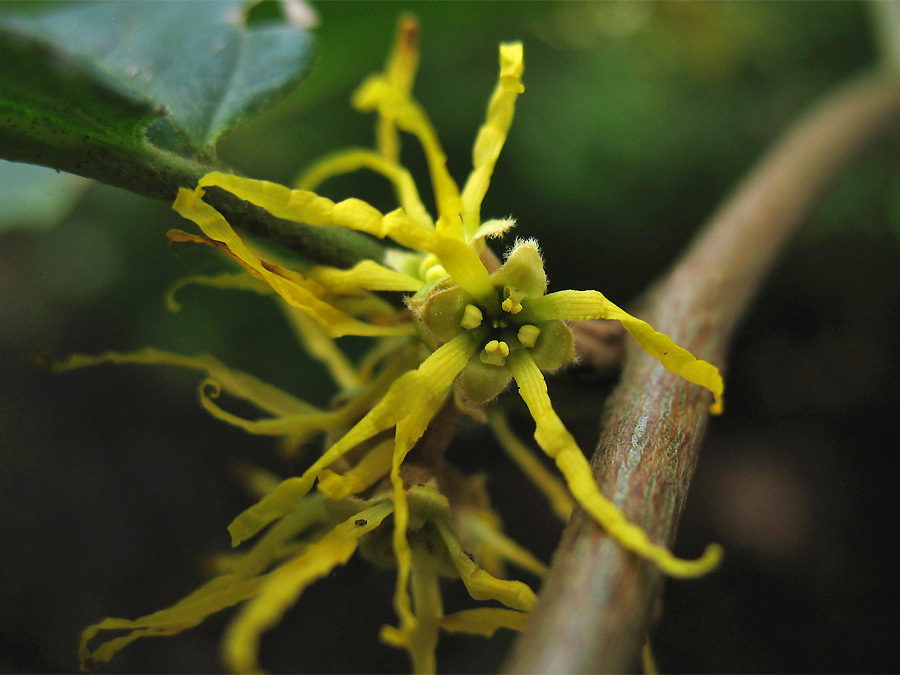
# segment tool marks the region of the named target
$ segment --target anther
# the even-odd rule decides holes
[[[448,276],[448,274],[446,270],[443,266],[438,264],[433,266],[428,269],[425,275],[426,282],[433,282]]]
[[[468,304],[464,309],[464,313],[460,323],[460,326],[468,330],[473,330],[481,325],[483,318],[482,312],[476,305]]]
[[[506,286],[504,289],[504,294],[505,298],[501,304],[503,310],[511,314],[516,314],[522,311],[522,306],[521,302],[525,296],[519,289]]]
[[[491,340],[485,346],[480,355],[480,360],[485,363],[493,365],[501,366],[505,365],[505,360],[509,353],[509,347],[507,343],[503,341]]]
[[[527,348],[533,348],[540,334],[540,330],[537,326],[526,324],[520,327],[517,336],[520,343]]]

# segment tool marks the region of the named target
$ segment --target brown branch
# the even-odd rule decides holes
[[[699,356],[722,366],[733,332],[765,276],[835,176],[875,140],[900,125],[900,80],[882,75],[866,75],[835,92],[801,120],[758,165],[708,223],[670,273],[646,295],[639,314]],[[623,672],[638,667],[640,650],[659,607],[662,577],[654,567],[619,548],[578,509],[565,531],[540,595],[540,603],[506,665],[506,671],[538,673]],[[709,395],[664,370],[632,343],[628,345],[621,382],[605,406],[601,421],[602,432],[591,466],[603,492],[624,510],[629,519],[644,526],[655,541],[672,545],[708,419]]]

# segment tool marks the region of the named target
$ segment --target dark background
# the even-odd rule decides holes
[[[222,142],[222,158],[249,175],[287,182],[314,157],[343,146],[371,144],[372,121],[349,108],[349,93],[365,74],[381,66],[399,13],[412,9],[423,22],[422,64],[416,90],[440,133],[457,181],[468,174],[471,146],[496,78],[498,41],[520,39],[526,44],[526,89],[483,210],[485,217],[516,216],[517,234],[541,240],[552,288],[595,288],[625,305],[669,265],[704,220],[779,133],[828,90],[876,63],[870,17],[863,3],[329,3],[319,4],[319,63],[312,77],[297,93]],[[203,247],[164,245],[167,228],[190,227],[167,206],[97,184],[54,230],[7,229],[0,237],[0,671],[9,672],[73,671],[79,632],[104,616],[136,617],[169,605],[202,582],[202,557],[228,547],[226,526],[249,502],[231,473],[237,460],[250,460],[288,476],[294,472],[268,439],[254,438],[207,417],[196,403],[196,377],[166,368],[106,367],[55,376],[35,366],[29,355],[38,343],[55,355],[154,346],[190,353],[206,351],[313,401],[325,404],[330,394],[321,369],[302,355],[273,304],[247,294],[187,288],[181,314],[167,314],[161,295],[181,275],[222,271],[226,263]],[[728,555],[720,571],[699,581],[668,581],[662,617],[652,637],[660,669],[675,672],[888,672],[898,668],[896,561],[897,516],[896,393],[900,370],[900,138],[894,135],[843,176],[791,246],[763,288],[734,344],[727,368],[727,413],[712,421],[675,551],[693,557],[711,540],[723,543]],[[263,643],[262,663],[275,672],[404,671],[406,655],[377,644],[378,627],[391,620],[392,575],[354,561],[313,587]],[[488,471],[492,497],[510,533],[548,560],[560,527],[482,429],[463,428],[450,456],[467,471]],[[117,655],[104,672],[215,672],[224,614],[176,638],[140,640]],[[591,449],[601,397],[610,385],[571,371],[557,379],[572,430]],[[446,636],[438,652],[444,672],[496,671],[511,635],[490,640]],[[329,182],[327,194],[359,196],[384,209],[394,205],[379,178],[363,175]],[[409,140],[404,157],[424,188],[424,161]],[[463,603],[461,585],[447,584],[448,610]]]

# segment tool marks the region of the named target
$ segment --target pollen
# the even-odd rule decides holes
[[[479,327],[483,320],[483,315],[481,310],[476,305],[469,304],[465,307],[462,319],[460,323],[461,327],[468,330],[473,330]]]

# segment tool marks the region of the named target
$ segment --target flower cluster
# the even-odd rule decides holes
[[[416,22],[405,18],[385,70],[368,78],[352,97],[357,110],[377,113],[376,150],[352,149],[324,158],[302,176],[296,189],[219,172],[203,176],[195,190],[180,189],[173,209],[201,228],[202,236],[172,230],[170,240],[203,243],[228,254],[244,271],[210,278],[193,276],[176,285],[169,298],[186,282],[254,291],[276,297],[309,352],[327,366],[342,393],[340,407],[321,409],[205,355],[188,357],[149,348],[129,354],[75,355],[52,366],[60,371],[105,362],[175,365],[204,373],[199,390],[201,405],[215,417],[253,433],[282,437],[295,449],[316,435],[325,435],[324,450],[300,476],[281,480],[251,469],[246,475],[261,498],[228,526],[234,547],[259,536],[246,551],[219,557],[215,577],[172,607],[136,620],[106,619],[84,631],[81,650],[82,667],[88,670],[140,636],[171,634],[195,625],[215,611],[241,604],[222,641],[225,663],[235,671],[256,671],[261,633],[274,626],[307,586],[359,551],[364,557],[396,567],[395,607],[399,625],[382,628],[382,640],[409,651],[416,671],[432,672],[439,630],[491,635],[498,628],[520,629],[537,598],[525,583],[504,579],[504,562],[541,574],[545,566],[503,534],[480,478],[464,477],[442,459],[448,430],[464,414],[489,423],[506,451],[545,494],[559,517],[567,518],[574,500],[626,549],[650,560],[668,575],[691,578],[715,567],[722,552],[713,545],[696,561],[680,560],[651,540],[598,491],[584,455],[552,407],[543,374],[574,361],[573,336],[566,320],[609,319],[619,321],[644,349],[669,370],[713,392],[713,412],[721,410],[722,380],[717,370],[594,291],[548,292],[540,251],[534,241],[517,241],[500,267],[485,241],[503,234],[515,224],[510,220],[481,220],[481,204],[513,118],[516,99],[522,91],[523,51],[520,43],[500,46],[500,75],[474,146],[472,171],[461,190],[450,176],[439,140],[424,111],[411,94],[418,59]],[[382,261],[366,260],[347,270],[317,265],[298,270],[247,243],[204,197],[210,187],[224,190],[280,218],[314,226],[346,228],[395,242]],[[324,179],[365,168],[383,175],[394,188],[400,207],[386,214],[355,198],[335,203],[313,191]],[[512,433],[494,399],[513,382],[534,420],[536,444],[555,461],[563,480],[551,474]],[[437,208],[435,219],[423,205],[412,177],[399,162],[401,131],[415,136],[425,151]],[[477,607],[445,616],[438,585],[441,574],[461,579],[473,599],[498,601],[503,607]],[[375,345],[361,363],[352,363],[334,343],[342,335],[372,336]],[[266,416],[249,420],[229,412],[216,401],[223,392],[257,406]],[[127,631],[90,651],[87,643],[106,629]],[[390,302],[388,293],[404,293],[405,303]]]

